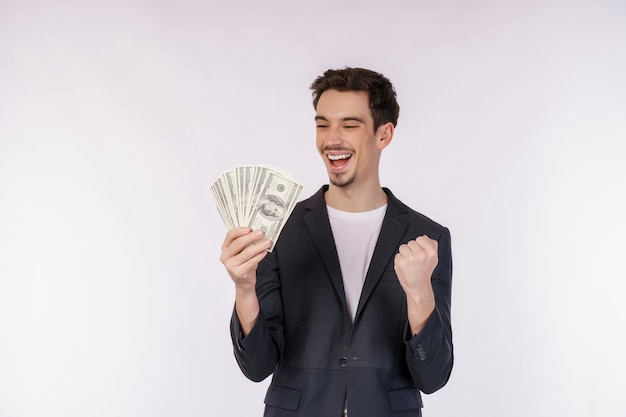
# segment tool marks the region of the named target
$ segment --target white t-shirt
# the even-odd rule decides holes
[[[365,212],[346,212],[327,206],[329,218],[338,254],[348,308],[352,318],[354,320],[363,285],[378,238],[387,206],[386,204],[378,209]]]

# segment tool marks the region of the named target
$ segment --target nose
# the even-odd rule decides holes
[[[327,146],[335,146],[343,142],[342,137],[341,131],[338,127],[330,126],[323,132],[323,143]]]

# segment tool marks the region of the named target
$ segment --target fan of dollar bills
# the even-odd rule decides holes
[[[272,251],[286,222],[297,202],[298,197],[304,186],[289,173],[266,165],[242,165],[224,173],[212,184],[211,189],[219,212],[227,228],[231,229],[240,226],[247,226],[254,230],[263,230],[266,238],[272,242],[268,252]]]

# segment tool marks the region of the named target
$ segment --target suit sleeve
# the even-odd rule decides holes
[[[256,382],[262,381],[273,373],[280,357],[282,345],[284,324],[280,281],[276,258],[276,249],[262,260],[257,270],[257,279],[256,290],[260,305],[260,312],[255,324],[249,333],[244,338],[235,308],[232,315],[230,327],[234,353],[237,362],[244,375],[249,379]]]
[[[431,277],[436,303],[435,309],[425,326],[418,334],[412,336],[408,324],[405,332],[406,356],[407,364],[416,385],[421,391],[428,394],[436,391],[446,384],[450,376],[453,365],[453,350],[451,320],[451,296],[452,274],[451,241],[449,230],[445,227],[438,241],[439,253],[439,262]]]

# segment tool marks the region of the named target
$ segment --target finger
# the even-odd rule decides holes
[[[247,258],[251,258],[255,256],[260,253],[266,252],[270,245],[271,245],[271,241],[266,239],[262,239],[262,234],[260,241],[256,237],[259,235],[256,235],[254,239],[248,244],[243,249],[240,253],[243,257]]]
[[[237,257],[246,259],[250,258],[263,251],[268,249],[271,243],[269,240],[263,239],[263,231],[254,231],[252,232],[241,236],[232,242],[230,246],[223,251],[226,256],[232,258]],[[243,264],[243,261],[239,262]]]
[[[248,259],[268,248],[269,244],[263,244],[263,232],[259,231],[246,233],[245,230],[235,231],[229,232],[225,240],[220,257],[220,261],[228,268],[234,268],[245,262]],[[253,245],[254,242],[262,243],[259,245]],[[233,240],[231,239],[235,236],[239,236]]]
[[[406,244],[404,244],[399,247],[398,254],[399,255],[403,257],[408,257],[413,255],[413,251],[410,246],[411,241]]]
[[[252,270],[255,270],[258,264],[267,254],[267,250],[271,243],[269,240],[265,240],[255,245],[250,245],[237,254],[225,260],[225,266],[236,275],[243,275]]]
[[[246,234],[251,232],[251,228],[244,226],[240,227],[239,227],[229,230],[226,234],[222,247],[225,247],[230,246],[231,243],[238,238]]]
[[[408,242],[407,245],[411,250],[413,254],[420,254],[422,253],[426,250],[418,240],[420,238],[413,240]]]
[[[438,249],[438,241],[432,239],[426,235],[418,236],[415,240],[416,243],[425,250],[429,252],[436,252]]]
[[[397,272],[403,259],[402,255],[399,253],[397,253],[394,258],[394,270]]]
[[[255,270],[257,266],[265,257],[268,253],[266,249],[262,249],[260,252],[255,254],[251,257],[246,260],[241,264],[237,267],[244,271],[246,271]]]
[[[242,230],[237,230],[233,229],[232,233],[227,234],[223,248],[223,252],[229,255],[236,255],[253,243],[262,241],[264,235],[261,230],[253,231],[245,228]],[[236,237],[233,240],[232,237]]]

